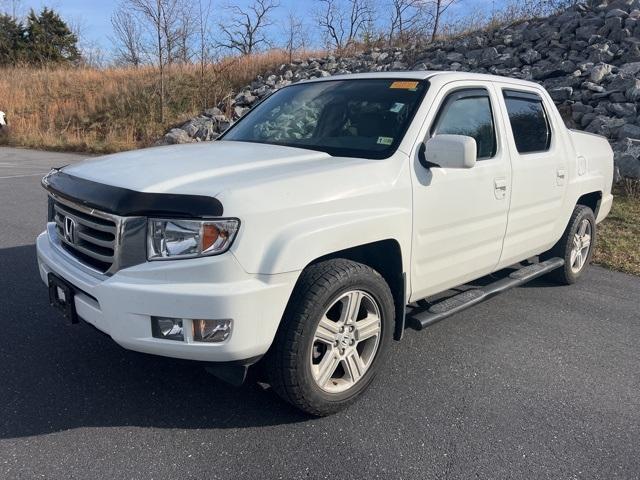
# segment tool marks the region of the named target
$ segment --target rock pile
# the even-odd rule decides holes
[[[220,105],[168,132],[160,142],[167,144],[213,140],[257,102],[276,89],[301,80],[350,73],[413,70],[448,70],[486,73],[536,81],[545,86],[556,103],[569,127],[604,135],[611,140],[620,174],[640,178],[640,0],[594,1],[586,5],[578,5],[551,17],[522,22],[426,45],[414,45],[403,48],[375,49],[347,57],[312,58],[283,65],[276,71],[260,76],[236,94],[229,104]]]

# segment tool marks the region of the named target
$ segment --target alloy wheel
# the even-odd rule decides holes
[[[589,256],[589,251],[591,247],[592,229],[590,221],[585,218],[580,223],[573,238],[573,243],[570,258],[570,266],[573,273],[578,273],[584,266]]]
[[[365,374],[373,362],[379,346],[382,330],[380,308],[372,296],[362,290],[353,290],[342,294],[333,301],[319,322],[314,335],[310,358],[312,375],[318,387],[329,393],[341,393],[353,387]]]

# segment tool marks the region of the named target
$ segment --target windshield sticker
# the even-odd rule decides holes
[[[420,83],[417,81],[394,81],[390,86],[391,89],[399,89],[410,90],[415,91]]]
[[[392,145],[393,143],[393,138],[391,137],[386,137],[380,136],[379,138],[378,136],[377,144],[384,145]]]
[[[394,113],[398,113],[404,108],[405,104],[403,103],[394,103],[390,109],[391,112]]]

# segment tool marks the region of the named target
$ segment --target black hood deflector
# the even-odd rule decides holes
[[[42,186],[52,193],[87,207],[121,216],[139,216],[181,218],[203,218],[220,217],[223,213],[223,206],[217,198],[198,195],[139,192],[116,186],[107,185],[66,174],[58,169],[54,169],[42,179]]]

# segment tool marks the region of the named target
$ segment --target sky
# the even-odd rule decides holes
[[[27,13],[30,9],[39,10],[46,6],[54,9],[70,24],[80,25],[85,44],[98,46],[108,55],[112,48],[110,39],[111,29],[110,17],[118,4],[118,0],[0,0],[0,6],[9,11],[13,2],[18,2],[19,10],[23,14]],[[275,21],[284,24],[284,20],[289,11],[307,13],[313,8],[314,0],[280,0],[281,7],[275,13]],[[492,8],[498,8],[505,0],[460,0],[459,4],[455,7],[459,15],[476,9],[483,9],[490,13]],[[214,8],[228,4],[230,0],[212,0]],[[237,5],[248,5],[252,0],[233,0]],[[277,35],[276,28],[273,35]]]

